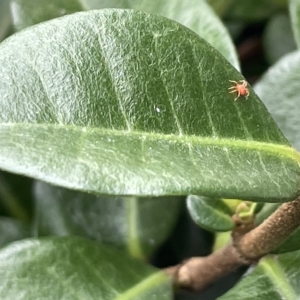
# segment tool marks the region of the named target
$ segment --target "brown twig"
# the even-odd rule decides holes
[[[179,265],[166,269],[165,272],[171,276],[175,284],[180,288],[198,291],[203,289],[215,282],[218,279],[234,271],[239,267],[245,265],[250,265],[259,261],[259,259],[281,244],[300,224],[300,198],[282,205],[268,218],[260,225],[252,230],[251,227],[238,226],[233,232],[233,243],[217,251],[206,257],[196,257],[188,260]],[[245,233],[248,230],[252,231]]]

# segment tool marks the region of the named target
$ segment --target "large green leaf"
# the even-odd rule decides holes
[[[235,95],[227,92],[231,84],[228,80],[242,80],[241,75],[210,45],[191,31],[175,22],[159,16],[128,10],[103,10],[75,14],[41,24],[20,32],[3,42],[0,49],[0,167],[6,170],[27,175],[64,187],[103,194],[126,195],[176,195],[197,194],[213,197],[248,199],[267,201],[284,201],[295,198],[299,194],[300,160],[299,154],[290,146],[261,102],[251,88],[248,100],[241,97],[234,102]]]
[[[300,151],[300,117],[299,119],[300,111],[300,88],[299,84],[300,80],[300,52],[298,51],[284,57],[270,69],[266,73],[256,85],[255,90],[264,102],[281,129],[293,145]]]
[[[298,49],[300,46],[300,1],[298,0],[289,0],[289,10],[291,18],[292,27],[296,43],[297,43]]]
[[[184,25],[193,30],[210,43],[221,53],[239,70],[239,63],[235,49],[229,35],[220,20],[204,0],[154,0],[150,1],[146,0],[86,0],[84,3],[79,0],[54,0],[50,1],[46,0],[18,0],[11,3],[14,10],[14,23],[17,29],[21,29],[34,24],[70,13],[77,11],[92,9],[115,8],[123,8],[139,10],[164,16],[174,20]],[[15,5],[19,9],[14,9]]]
[[[97,197],[93,195],[51,186],[45,183],[39,182],[35,186],[35,195],[37,211],[36,216],[36,234],[41,235],[79,235],[127,249],[132,256],[139,258],[147,258],[167,239],[175,224],[183,199],[176,197],[143,198],[131,197],[115,197],[103,196]]]
[[[4,300],[19,299],[43,299],[47,300],[70,299],[143,300],[155,299],[168,300],[172,299],[171,283],[167,276],[151,267],[134,260],[123,253],[113,248],[98,245],[94,242],[79,238],[62,238],[55,237],[44,239],[31,239],[9,245],[0,251],[0,298]]]
[[[224,300],[230,300],[234,299],[245,300],[283,300],[281,299],[294,300],[299,299],[300,291],[299,279],[300,273],[299,265],[300,263],[300,251],[274,256],[270,256],[263,258],[255,269],[238,283],[236,286],[223,296],[217,299]]]

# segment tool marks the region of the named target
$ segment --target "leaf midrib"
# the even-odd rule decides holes
[[[216,138],[204,137],[193,135],[183,135],[181,136],[173,134],[164,134],[152,132],[137,131],[115,130],[103,128],[91,127],[83,127],[75,125],[46,124],[28,123],[0,123],[0,130],[1,126],[8,127],[15,127],[19,126],[23,128],[26,126],[33,127],[44,127],[45,129],[48,127],[55,127],[61,129],[74,129],[78,132],[87,133],[87,134],[98,131],[101,135],[116,136],[120,136],[139,137],[145,140],[165,140],[182,144],[186,143],[190,146],[196,145],[205,146],[209,146],[224,147],[225,152],[227,148],[233,148],[243,150],[251,150],[268,153],[274,156],[280,157],[281,156],[291,159],[300,165],[300,153],[292,147],[287,145],[256,141],[250,140],[252,141],[238,139],[222,138]]]

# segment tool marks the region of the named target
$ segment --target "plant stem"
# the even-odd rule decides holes
[[[245,265],[250,265],[257,262],[264,256],[281,244],[300,224],[300,197],[295,200],[281,205],[273,214],[257,227],[252,230],[251,225],[239,224],[232,234],[233,239],[233,243],[217,251],[206,257],[195,257],[188,260],[179,265],[166,269],[165,272],[173,277],[173,281],[178,287],[196,291],[201,290],[212,284],[218,279],[234,271],[239,267]]]
[[[242,237],[236,246],[239,250],[242,255],[247,258],[257,260],[267,254],[281,244],[300,224],[300,198],[296,199],[296,200],[282,204],[276,211],[259,226],[254,229]]]

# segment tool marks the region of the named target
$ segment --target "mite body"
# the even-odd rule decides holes
[[[247,82],[244,80],[239,81],[240,83],[236,82],[238,81],[228,80],[233,83],[235,84],[227,89],[232,90],[228,93],[237,93],[237,95],[235,99],[233,100],[235,101],[241,96],[245,96],[246,98],[247,99],[250,93],[247,87]]]

